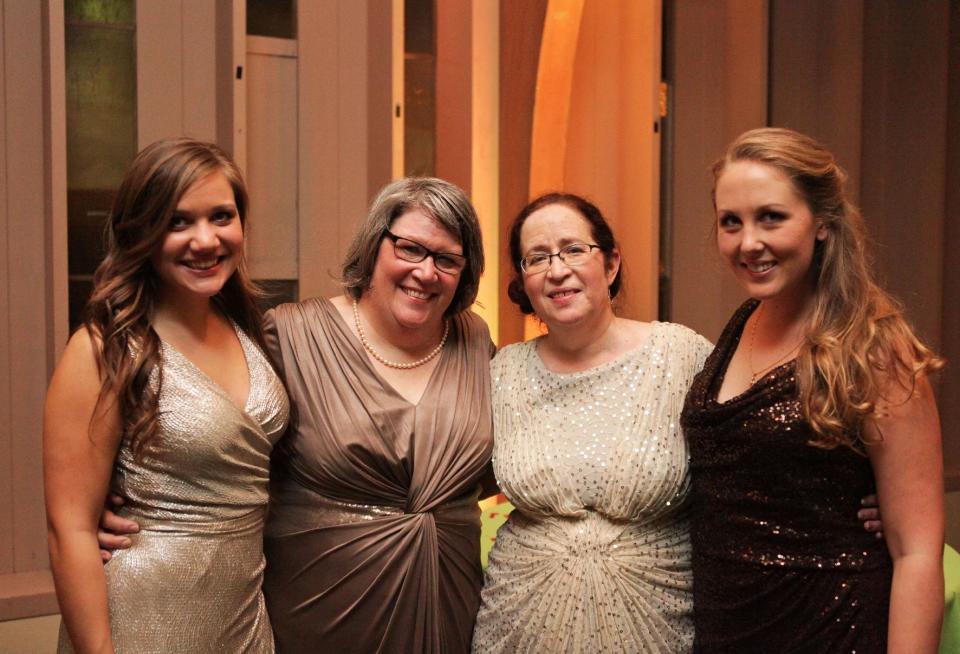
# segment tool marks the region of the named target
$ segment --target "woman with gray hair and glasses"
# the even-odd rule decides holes
[[[493,347],[485,322],[466,309],[474,302],[484,264],[480,230],[475,211],[459,187],[434,178],[408,178],[388,185],[379,194],[349,248],[342,271],[344,294],[331,299],[315,298],[281,306],[267,314],[264,326],[268,348],[286,381],[295,411],[288,434],[279,447],[271,487],[271,507],[265,535],[267,566],[264,589],[279,651],[396,652],[467,652],[481,588],[478,496],[493,444],[489,396],[489,361]]]

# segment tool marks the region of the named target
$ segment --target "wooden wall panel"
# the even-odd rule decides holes
[[[940,376],[939,396],[944,442],[944,456],[951,489],[960,491],[960,271],[960,189],[960,4],[955,2],[950,5],[948,60],[948,83],[946,141],[945,217],[943,239],[941,342],[941,353],[947,360],[947,366]]]
[[[710,194],[712,183],[709,168],[730,141],[745,130],[765,125],[767,121],[768,4],[763,0],[707,0],[698,2],[672,3],[667,76],[672,89],[669,116],[673,136],[671,161],[665,173],[671,187],[669,212],[672,222],[672,252],[668,253],[671,314],[669,319],[689,326],[712,340],[716,339],[729,316],[745,295],[718,259],[711,230],[714,217]]]
[[[861,205],[876,246],[876,267],[883,285],[905,304],[907,313],[923,337],[936,349],[940,346],[943,247],[946,146],[947,61],[949,28],[949,6],[947,2],[912,3],[896,0],[865,4],[862,132]]]
[[[509,261],[508,231],[513,218],[528,201],[531,138],[538,56],[547,0],[527,0],[523,2],[500,0],[500,124],[499,151],[500,173],[500,247],[504,257],[499,276],[499,341],[500,346],[523,340],[523,317],[507,296],[506,289],[514,274],[512,265]]]
[[[49,264],[48,257],[63,244],[65,234],[51,235],[54,227],[64,228],[65,215],[58,215],[56,226],[52,212],[65,209],[65,187],[52,190],[52,183],[62,184],[65,161],[63,150],[63,113],[46,109],[52,97],[62,97],[62,88],[51,94],[51,79],[63,83],[62,15],[44,3],[4,2],[2,6],[0,72],[0,116],[0,156],[5,160],[0,169],[0,227],[4,236],[0,243],[0,473],[0,490],[4,497],[0,520],[0,620],[56,610],[48,567],[42,487],[41,429],[43,397],[55,350],[51,346],[58,333],[53,324],[51,292],[58,289],[51,278],[53,270],[66,270]],[[60,18],[54,37],[59,47],[51,48],[48,21]],[[55,170],[49,164],[55,141],[61,158]],[[59,134],[50,132],[54,120]]]
[[[13,498],[13,476],[11,406],[13,401],[10,368],[11,341],[9,319],[10,313],[9,290],[9,247],[6,242],[6,235],[10,229],[9,220],[10,213],[8,209],[10,190],[7,174],[7,133],[6,126],[7,88],[6,47],[0,47],[0,128],[0,180],[0,232],[4,237],[0,250],[0,495],[7,498]],[[0,502],[0,576],[13,573],[13,503],[9,501]],[[6,6],[11,0],[0,0],[0,46],[4,46],[9,40],[8,32],[14,26],[6,20]]]
[[[801,2],[790,0],[772,0],[770,28],[770,124],[793,129],[813,136],[829,147],[850,177],[852,196],[858,198],[861,155],[861,118],[863,66],[863,0],[851,0],[837,3],[831,0],[812,0]]]
[[[246,136],[248,159],[246,174],[249,189],[251,222],[247,235],[247,252],[252,274],[258,279],[297,279],[298,255],[298,189],[297,166],[298,137],[297,128],[297,70],[296,45],[290,41],[265,37],[248,37],[247,67],[247,125]],[[286,52],[272,44],[288,47]],[[258,49],[255,44],[267,45]]]
[[[436,19],[436,112],[435,116],[436,142],[436,175],[461,187],[469,197],[471,192],[472,112],[472,17],[471,0],[446,0],[435,3]]]
[[[384,79],[382,71],[390,69],[391,41],[372,41],[370,34],[371,24],[379,35],[392,21],[392,3],[384,0],[345,3],[337,0],[298,3],[298,140],[299,280],[301,297],[340,294],[339,271],[343,255],[356,226],[365,218],[372,192],[389,181],[391,166],[391,87],[386,84],[383,93],[371,93],[370,85]],[[371,129],[371,120],[386,127]]]

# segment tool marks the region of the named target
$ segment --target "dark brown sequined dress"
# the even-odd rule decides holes
[[[758,303],[751,299],[735,313],[688,394],[682,418],[691,453],[693,515],[691,537],[693,550],[695,651],[711,654],[761,652],[869,653],[886,651],[887,615],[893,567],[884,543],[865,531],[856,516],[861,497],[876,490],[870,460],[846,448],[826,450],[808,445],[813,433],[800,412],[793,361],[774,369],[741,395],[719,404],[716,399],[729,361],[736,348],[745,322]]]

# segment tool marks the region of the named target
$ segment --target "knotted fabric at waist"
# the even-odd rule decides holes
[[[478,523],[479,508],[477,504],[478,491],[470,492],[455,499],[423,511],[409,511],[396,506],[345,502],[327,497],[297,484],[287,484],[272,493],[266,532],[266,537],[277,537],[314,529],[331,527],[365,521],[430,519],[443,523]]]

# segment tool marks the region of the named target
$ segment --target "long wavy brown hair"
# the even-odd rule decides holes
[[[112,395],[116,398],[125,438],[129,438],[136,457],[141,458],[148,447],[158,445],[158,399],[162,381],[159,338],[151,325],[159,283],[150,258],[163,241],[178,203],[186,191],[195,183],[218,171],[225,176],[233,190],[240,221],[245,232],[249,201],[241,173],[230,157],[216,145],[185,138],[160,140],[146,147],[136,156],[119,187],[105,230],[106,256],[95,272],[93,290],[86,307],[84,324],[97,343],[96,358],[102,382],[98,405]],[[234,321],[262,347],[261,312],[256,301],[262,294],[249,277],[242,254],[238,268],[213,300],[219,309]],[[156,370],[156,383],[149,382]]]
[[[728,163],[747,160],[771,165],[791,179],[797,192],[806,202],[815,218],[829,230],[826,239],[816,243],[814,255],[815,285],[811,315],[806,330],[806,339],[798,354],[796,366],[801,407],[816,436],[811,444],[828,449],[846,445],[860,452],[869,439],[865,434],[864,425],[882,412],[893,383],[912,395],[919,376],[938,370],[944,363],[918,339],[905,319],[900,305],[875,282],[867,252],[867,237],[862,214],[848,197],[846,173],[839,167],[830,151],[808,136],[783,128],[762,128],[746,132],[729,145],[723,157],[713,165],[714,186]]]

